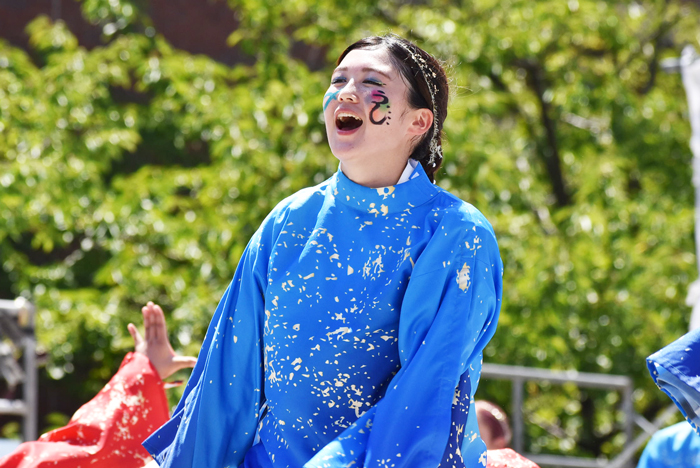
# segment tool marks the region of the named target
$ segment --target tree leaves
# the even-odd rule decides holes
[[[659,72],[658,61],[679,54],[682,43],[696,43],[697,9],[686,2],[504,1],[356,2],[346,6],[333,0],[277,2],[229,1],[240,25],[228,39],[251,55],[251,62],[231,67],[175,49],[151,26],[147,1],[85,0],[81,3],[86,19],[102,26],[106,44],[87,51],[63,24],[39,17],[28,27],[32,55],[0,42],[0,237],[1,289],[5,295],[25,295],[37,304],[39,342],[49,353],[51,388],[80,404],[110,375],[130,343],[125,323],[139,320],[139,307],[149,299],[160,302],[169,315],[173,339],[183,352],[196,354],[213,308],[232,276],[245,244],[269,210],[286,195],[327,178],[338,167],[326,143],[320,105],[336,56],[351,42],[366,35],[392,31],[410,38],[448,63],[453,96],[446,125],[445,162],[437,181],[484,212],[496,229],[505,266],[503,307],[499,330],[485,353],[488,362],[632,375],[638,387],[636,409],[650,415],[665,401],[646,374],[644,357],[684,333],[689,312],[683,301],[688,284],[696,277],[688,109],[679,76]],[[570,387],[553,396],[529,386],[529,450],[598,455],[618,452],[621,440],[614,438],[618,404],[606,395],[583,396]],[[485,381],[479,395],[507,404],[507,396],[494,384]],[[68,391],[79,382],[88,382],[79,396]]]

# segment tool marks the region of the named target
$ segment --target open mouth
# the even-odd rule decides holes
[[[339,112],[335,119],[336,126],[339,130],[343,130],[347,131],[349,130],[353,130],[360,127],[363,123],[362,119],[361,119],[354,115],[347,113]]]

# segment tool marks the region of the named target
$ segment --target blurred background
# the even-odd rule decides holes
[[[495,226],[505,267],[503,307],[498,331],[484,353],[486,363],[630,376],[635,389],[632,395],[635,412],[651,420],[670,403],[649,378],[644,358],[686,332],[691,309],[684,302],[690,283],[697,278],[689,116],[681,76],[663,72],[659,63],[700,40],[700,2],[675,0],[606,1],[566,0],[388,0],[347,2],[338,0],[0,0],[0,298],[25,297],[36,306],[36,331],[43,364],[39,372],[39,431],[61,425],[105,384],[133,344],[125,324],[140,323],[140,306],[152,299],[165,308],[174,345],[180,353],[196,355],[212,313],[249,238],[272,207],[285,196],[330,177],[338,166],[327,145],[320,106],[337,56],[350,43],[364,36],[392,32],[406,37],[445,61],[451,78],[452,96],[446,128],[445,161],[437,183],[478,207]],[[625,441],[621,393],[530,381],[523,388],[524,449],[527,453],[611,458],[622,452]],[[513,412],[510,382],[485,378],[476,394]],[[0,418],[1,436],[20,437],[19,420]],[[6,397],[17,390],[0,386]]]

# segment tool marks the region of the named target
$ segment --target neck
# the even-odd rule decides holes
[[[405,159],[398,159],[394,161],[383,160],[381,164],[376,164],[370,167],[365,164],[353,161],[341,162],[340,166],[344,175],[357,184],[370,188],[378,188],[396,185],[407,164],[408,157]]]

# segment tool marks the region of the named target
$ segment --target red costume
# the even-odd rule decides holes
[[[76,412],[67,426],[44,434],[37,441],[22,443],[16,451],[0,460],[0,468],[78,468],[92,466],[103,468],[141,468],[150,460],[150,456],[141,445],[142,441],[169,419],[167,402],[162,381],[146,356],[138,353],[129,353],[124,359],[118,372],[96,396]]]
[[[507,449],[493,450],[487,451],[487,468],[539,468],[537,464],[525,458],[514,451],[506,448]]]

